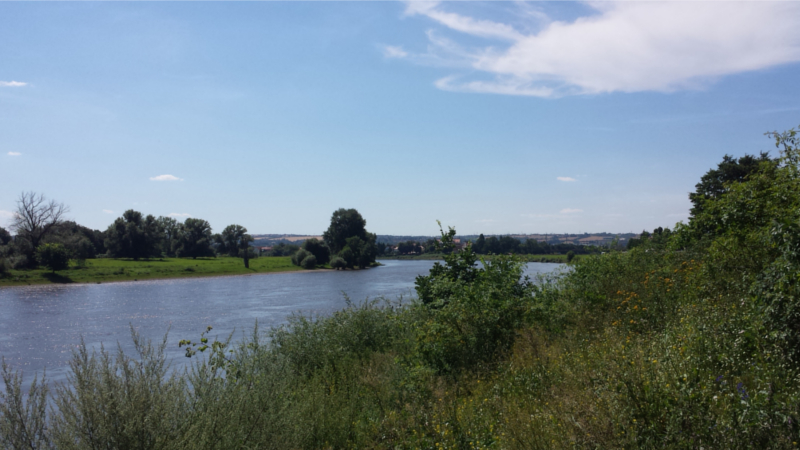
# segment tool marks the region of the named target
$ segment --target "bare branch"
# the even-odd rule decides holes
[[[34,249],[38,246],[44,237],[50,232],[52,228],[59,224],[69,210],[63,203],[59,203],[53,200],[47,201],[44,195],[33,192],[23,192],[20,196],[17,202],[17,209],[11,227],[18,236],[28,240],[32,245]]]

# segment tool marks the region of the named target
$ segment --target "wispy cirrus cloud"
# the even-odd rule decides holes
[[[434,33],[428,32],[429,45],[426,53],[418,54],[404,50],[405,55],[395,56],[419,64],[442,60],[459,61],[471,69],[465,73],[446,76],[434,82],[438,88],[451,91],[547,97],[618,92],[667,92],[704,87],[724,76],[763,69],[800,61],[800,2],[650,2],[606,1],[585,3],[594,11],[571,21],[554,21],[539,12],[526,16],[534,32],[520,31],[508,24],[471,17],[449,11],[455,4],[409,2],[405,14],[409,16],[423,16],[450,30],[477,37],[509,42],[505,47],[493,44],[466,50],[456,42],[433,38]]]
[[[555,178],[559,181],[566,182],[573,182],[578,181],[574,178],[570,177],[557,177]]]
[[[151,181],[185,181],[182,179],[170,174],[164,174],[162,175],[155,176],[150,178]]]
[[[0,87],[23,87],[27,85],[28,84],[24,82],[12,81],[0,81]]]
[[[191,215],[187,213],[171,213],[167,215],[170,217],[182,218],[191,217]]]
[[[6,154],[9,156],[20,156],[23,155],[19,152],[10,151]]]
[[[580,209],[579,209],[566,208],[559,211],[562,214],[571,214],[580,213],[584,211]]]
[[[113,214],[114,212],[113,210],[107,209],[103,209],[102,212],[108,214]]]

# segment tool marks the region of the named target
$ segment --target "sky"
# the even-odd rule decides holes
[[[35,191],[70,207],[68,218],[102,231],[128,208],[147,214],[207,219],[217,232],[229,224],[242,224],[252,233],[322,234],[337,208],[356,208],[367,221],[367,230],[380,234],[437,235],[437,220],[463,234],[636,232],[687,220],[694,184],[726,154],[739,156],[777,149],[763,133],[800,126],[800,2],[362,2],[133,2],[0,2],[0,226],[8,226],[21,191]]]

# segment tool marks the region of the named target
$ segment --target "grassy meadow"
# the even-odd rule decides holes
[[[94,283],[205,276],[239,275],[303,270],[293,265],[288,257],[261,257],[250,260],[250,269],[245,268],[241,258],[228,257],[206,258],[168,258],[140,260],[100,258],[87,260],[82,268],[72,261],[68,270],[57,271],[55,274],[46,269],[28,270],[11,270],[8,276],[0,278],[0,287],[5,286],[57,283]]]

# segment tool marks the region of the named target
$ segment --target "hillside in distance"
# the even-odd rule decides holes
[[[551,244],[600,245],[608,245],[616,238],[620,244],[625,244],[629,239],[638,237],[640,233],[615,233],[603,232],[601,233],[566,234],[513,234],[483,235],[487,238],[491,236],[510,236],[523,241],[530,239]],[[254,234],[253,246],[272,246],[281,243],[299,245],[311,238],[322,240],[322,235],[278,234]],[[431,235],[385,235],[377,234],[377,241],[391,245],[395,245],[401,242],[413,241],[423,243],[430,239],[440,237]],[[475,241],[479,235],[457,235],[456,237],[464,241]]]

